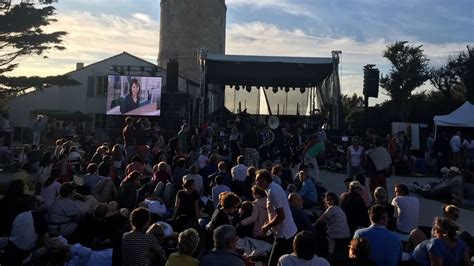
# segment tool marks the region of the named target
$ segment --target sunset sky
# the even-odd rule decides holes
[[[304,56],[331,57],[331,50],[342,50],[341,74],[342,93],[362,93],[363,66],[369,63],[376,64],[382,73],[386,73],[389,67],[388,61],[381,56],[386,45],[398,40],[406,40],[415,45],[422,45],[432,65],[439,65],[447,61],[448,57],[466,49],[466,45],[474,45],[474,0],[400,0],[396,1],[382,0],[226,0],[227,10],[226,54]],[[84,62],[86,65],[125,51],[156,64],[159,44],[159,32],[160,0],[154,0],[59,0],[56,5],[58,22],[50,26],[48,30],[66,30],[69,34],[65,39],[66,50],[51,52],[46,60],[39,57],[31,57],[20,60],[20,67],[13,73],[24,75],[59,75],[74,69],[76,62]],[[375,103],[387,98],[382,95]]]

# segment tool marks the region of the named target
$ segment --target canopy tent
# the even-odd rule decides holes
[[[474,105],[467,101],[461,106],[447,115],[439,116],[435,116],[433,120],[435,125],[435,138],[437,134],[437,126],[458,127],[474,127]]]
[[[474,127],[474,105],[466,101],[464,104],[450,114],[441,116],[434,116],[434,124],[437,126],[460,127]]]
[[[318,57],[288,57],[266,56],[228,55],[208,53],[201,51],[199,57],[201,68],[201,86],[205,88],[201,91],[203,98],[207,98],[208,88],[208,84],[218,85],[224,87],[225,85],[236,86],[243,86],[252,90],[265,87],[280,88],[299,88],[302,92],[307,89],[316,88],[317,93],[318,108],[325,113],[330,114],[334,117],[337,117],[333,122],[333,128],[338,128],[338,109],[333,107],[338,105],[340,100],[340,89],[338,71],[338,67],[339,59],[338,54],[333,53],[333,57],[322,58]]]
[[[217,54],[207,54],[206,61],[206,82],[215,84],[226,85],[270,86],[273,87],[310,87],[319,85],[325,78],[331,75],[333,68],[333,58],[289,57],[257,56],[227,55]]]

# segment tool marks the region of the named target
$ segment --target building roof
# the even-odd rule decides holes
[[[122,52],[122,53],[106,58],[90,64],[83,67],[79,69],[76,69],[65,74],[63,75],[69,75],[78,71],[86,69],[111,59],[124,55],[126,55],[141,61],[150,65],[150,66],[159,68],[163,70],[164,69],[150,62],[131,54],[125,51]]]

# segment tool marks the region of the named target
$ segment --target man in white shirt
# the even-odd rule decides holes
[[[246,181],[248,167],[245,164],[245,157],[241,155],[242,156],[238,156],[237,161],[238,165],[235,166],[231,168],[231,174],[233,182],[232,187],[234,192],[238,194],[239,195],[243,195],[243,194],[245,187],[245,179]]]
[[[233,180],[233,181],[240,182],[244,182],[246,178],[247,174],[247,170],[248,168],[245,164],[245,160],[244,156],[239,156],[237,159],[237,163],[239,164],[231,168],[231,173]]]
[[[452,165],[455,166],[460,166],[461,158],[461,150],[462,146],[461,133],[460,131],[457,131],[455,135],[451,138],[450,143],[451,148],[453,155],[453,161]]]
[[[395,208],[395,215],[397,218],[396,232],[398,235],[401,241],[408,241],[409,233],[414,229],[418,228],[418,221],[420,210],[420,205],[417,197],[409,196],[409,189],[406,185],[402,184],[397,184],[394,189],[395,197],[392,201],[392,204]]]
[[[272,175],[266,170],[259,170],[256,175],[256,185],[267,192],[267,201],[268,221],[262,227],[262,232],[266,234],[271,229],[275,238],[269,260],[269,266],[277,265],[278,260],[282,255],[291,253],[293,238],[297,232],[297,228],[294,222],[287,197],[285,192],[281,186],[273,182]]]

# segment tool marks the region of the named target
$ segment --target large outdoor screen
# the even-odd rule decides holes
[[[126,115],[149,116],[159,116],[161,107],[161,77],[124,76],[113,75],[109,75],[108,79],[107,100],[106,115]]]

